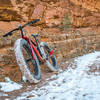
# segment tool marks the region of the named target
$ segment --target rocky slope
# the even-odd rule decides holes
[[[26,27],[24,31],[28,33],[29,37],[31,33],[36,33],[38,32],[41,36],[41,41],[45,41],[48,42],[55,51],[59,64],[65,60],[81,55],[85,53],[91,52],[95,50],[99,50],[100,44],[99,40],[100,36],[100,1],[98,0],[47,0],[0,0],[0,76],[0,80],[3,81],[5,76],[10,76],[11,79],[15,81],[19,81],[21,78],[21,73],[18,66],[17,66],[13,50],[13,46],[16,39],[20,37],[20,36],[17,31],[12,37],[3,38],[2,35],[6,32],[7,32],[13,28],[17,27],[19,23],[23,24],[34,19],[39,18],[42,20],[33,26],[27,27]]]

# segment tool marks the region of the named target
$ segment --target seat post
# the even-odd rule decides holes
[[[36,36],[37,35],[32,34],[32,35],[34,38],[36,42],[37,46],[39,46],[38,40]]]
[[[34,37],[37,44],[38,46],[38,43],[39,45],[38,40],[36,36]]]

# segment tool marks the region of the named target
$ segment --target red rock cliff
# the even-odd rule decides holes
[[[21,0],[0,0],[0,20],[3,21],[26,21],[31,20],[37,18],[41,18],[42,22],[45,23],[46,23],[46,25],[51,27],[54,26],[61,25],[62,21],[66,14],[70,14],[69,15],[73,26],[78,27],[83,27],[92,26],[96,25],[96,26],[100,25],[100,1],[98,0],[65,0],[23,0],[25,1]]]

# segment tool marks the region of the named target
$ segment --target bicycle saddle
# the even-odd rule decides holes
[[[33,37],[38,37],[40,35],[38,34],[32,34]]]

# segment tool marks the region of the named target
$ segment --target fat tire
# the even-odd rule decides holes
[[[53,64],[50,63],[49,60],[46,60],[45,64],[50,70],[55,72],[56,71],[58,70],[58,66],[55,54],[52,55],[52,60]],[[48,46],[48,44],[44,42],[41,42],[40,45],[40,47],[44,49],[45,46],[45,49],[53,50]]]
[[[36,75],[32,73],[31,73],[30,69],[29,69],[27,64],[24,58],[24,56],[22,50],[22,49],[24,45],[28,47],[29,50],[30,48],[30,47],[27,41],[21,38],[17,40],[16,41],[14,47],[14,48],[16,59],[22,73],[30,83],[38,83],[39,82],[41,78],[41,74],[40,65],[37,57],[35,53],[34,52],[35,62],[37,65],[36,64],[37,67],[38,75]]]

